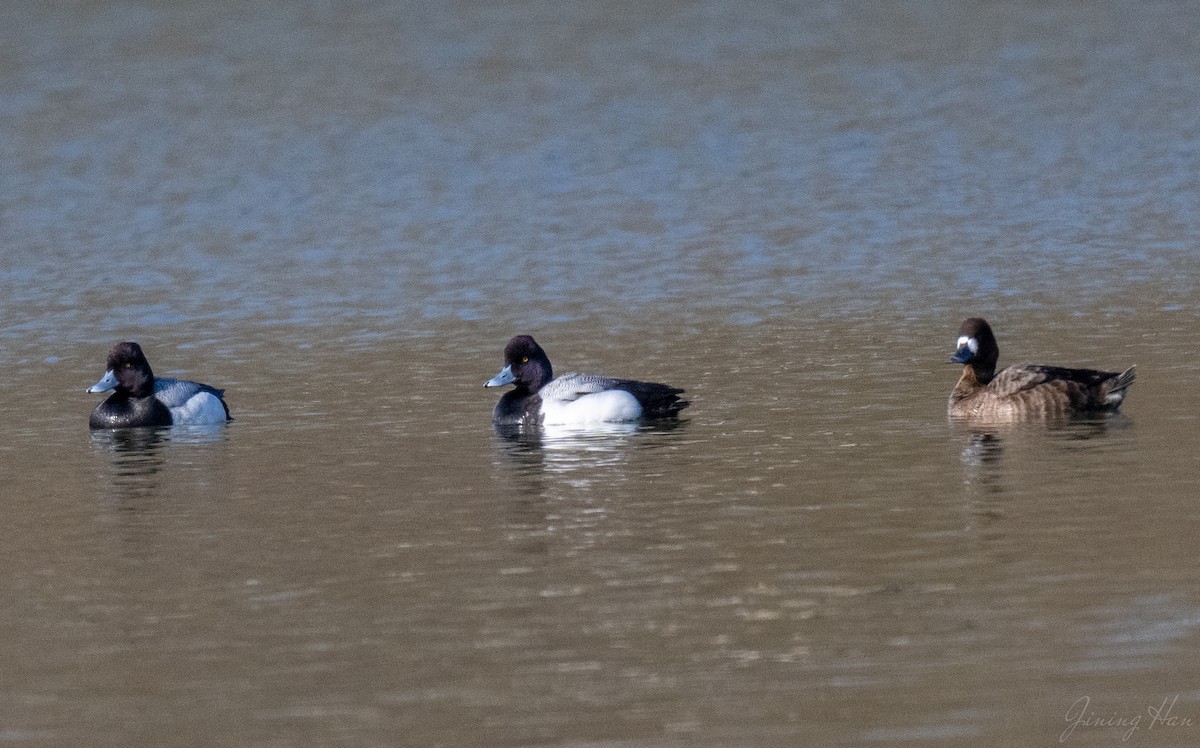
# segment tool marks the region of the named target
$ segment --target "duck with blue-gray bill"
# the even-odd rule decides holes
[[[514,388],[503,395],[494,409],[493,420],[497,426],[536,426],[547,425],[584,426],[591,424],[673,419],[690,403],[680,397],[684,390],[664,384],[586,374],[569,373],[555,378],[547,354],[530,335],[518,335],[510,340],[504,351],[504,367],[496,376],[484,383],[484,387],[499,387],[512,384]]]
[[[949,416],[994,421],[1016,421],[1060,418],[1078,414],[1112,412],[1119,408],[1135,378],[1135,367],[1131,366],[1121,373],[1040,365],[1013,365],[996,372],[999,348],[991,328],[985,319],[974,317],[964,321],[960,328],[955,352],[949,362],[963,365],[963,372],[949,398],[948,406]]]
[[[228,407],[223,398],[224,390],[195,382],[168,378],[156,378],[139,345],[133,342],[117,343],[108,355],[106,372],[99,382],[87,389],[88,393],[114,392],[95,408],[89,420],[90,429],[106,429],[155,426],[221,424],[231,419]]]

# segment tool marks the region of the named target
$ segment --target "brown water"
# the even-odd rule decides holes
[[[1197,744],[1200,740],[1197,423],[1200,199],[1200,10],[1190,4],[780,3],[226,3],[206,0],[166,7],[110,2],[0,5],[0,337],[5,363],[0,605],[0,743],[37,745],[852,746]],[[994,322],[1005,361],[1140,369],[1122,415],[1055,428],[973,433],[945,421],[945,399],[959,372],[946,363],[961,318],[979,313]],[[636,377],[685,386],[693,403],[680,427],[509,441],[489,426],[503,343],[516,332],[535,333],[558,368]],[[236,421],[226,429],[89,435],[86,424],[107,349],[119,339],[140,340],[158,372],[225,386]]]

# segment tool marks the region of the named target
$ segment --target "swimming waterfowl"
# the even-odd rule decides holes
[[[493,417],[495,425],[580,425],[674,418],[690,403],[680,397],[684,390],[663,384],[585,374],[571,373],[555,378],[548,355],[530,335],[518,335],[510,340],[504,351],[505,366],[496,376],[484,383],[484,387],[516,386],[501,397],[494,410]]]
[[[949,397],[948,408],[950,416],[1001,421],[1011,421],[1059,417],[1080,413],[1114,411],[1119,408],[1135,378],[1135,366],[1120,373],[1037,365],[1015,365],[996,372],[999,349],[991,327],[984,319],[973,317],[964,321],[960,327],[957,348],[949,362],[964,364],[962,375]]]
[[[90,394],[116,390],[96,407],[89,420],[90,429],[102,429],[151,426],[218,424],[231,420],[227,404],[223,400],[223,390],[191,381],[155,377],[139,345],[133,342],[122,342],[113,347],[107,358],[107,371],[99,382],[87,389]]]

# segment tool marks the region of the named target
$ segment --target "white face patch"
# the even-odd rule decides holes
[[[979,353],[977,352],[979,347],[976,338],[969,336],[960,336],[957,341],[956,347],[961,349],[965,344],[973,354]]]

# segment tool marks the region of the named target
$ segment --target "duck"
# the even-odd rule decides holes
[[[228,406],[223,399],[224,390],[192,381],[155,377],[147,359],[137,342],[122,342],[115,345],[107,357],[105,374],[98,382],[87,389],[88,393],[114,392],[98,405],[89,417],[89,428],[94,429],[220,424],[232,420]]]
[[[999,355],[999,347],[990,325],[982,318],[972,317],[965,320],[959,328],[956,349],[949,362],[963,365],[963,373],[949,396],[948,412],[951,417],[1002,421],[1015,421],[1059,418],[1080,414],[1115,412],[1123,402],[1136,377],[1136,367],[1132,366],[1120,373],[1095,370],[1024,364],[1010,366],[997,372],[996,365]]]
[[[515,387],[501,397],[493,411],[493,423],[498,426],[584,426],[596,424],[676,419],[689,402],[679,397],[686,391],[665,384],[587,374],[569,373],[555,378],[550,360],[542,347],[529,335],[517,335],[510,340],[504,350],[504,365],[500,372],[483,384],[487,389],[511,384]]]

